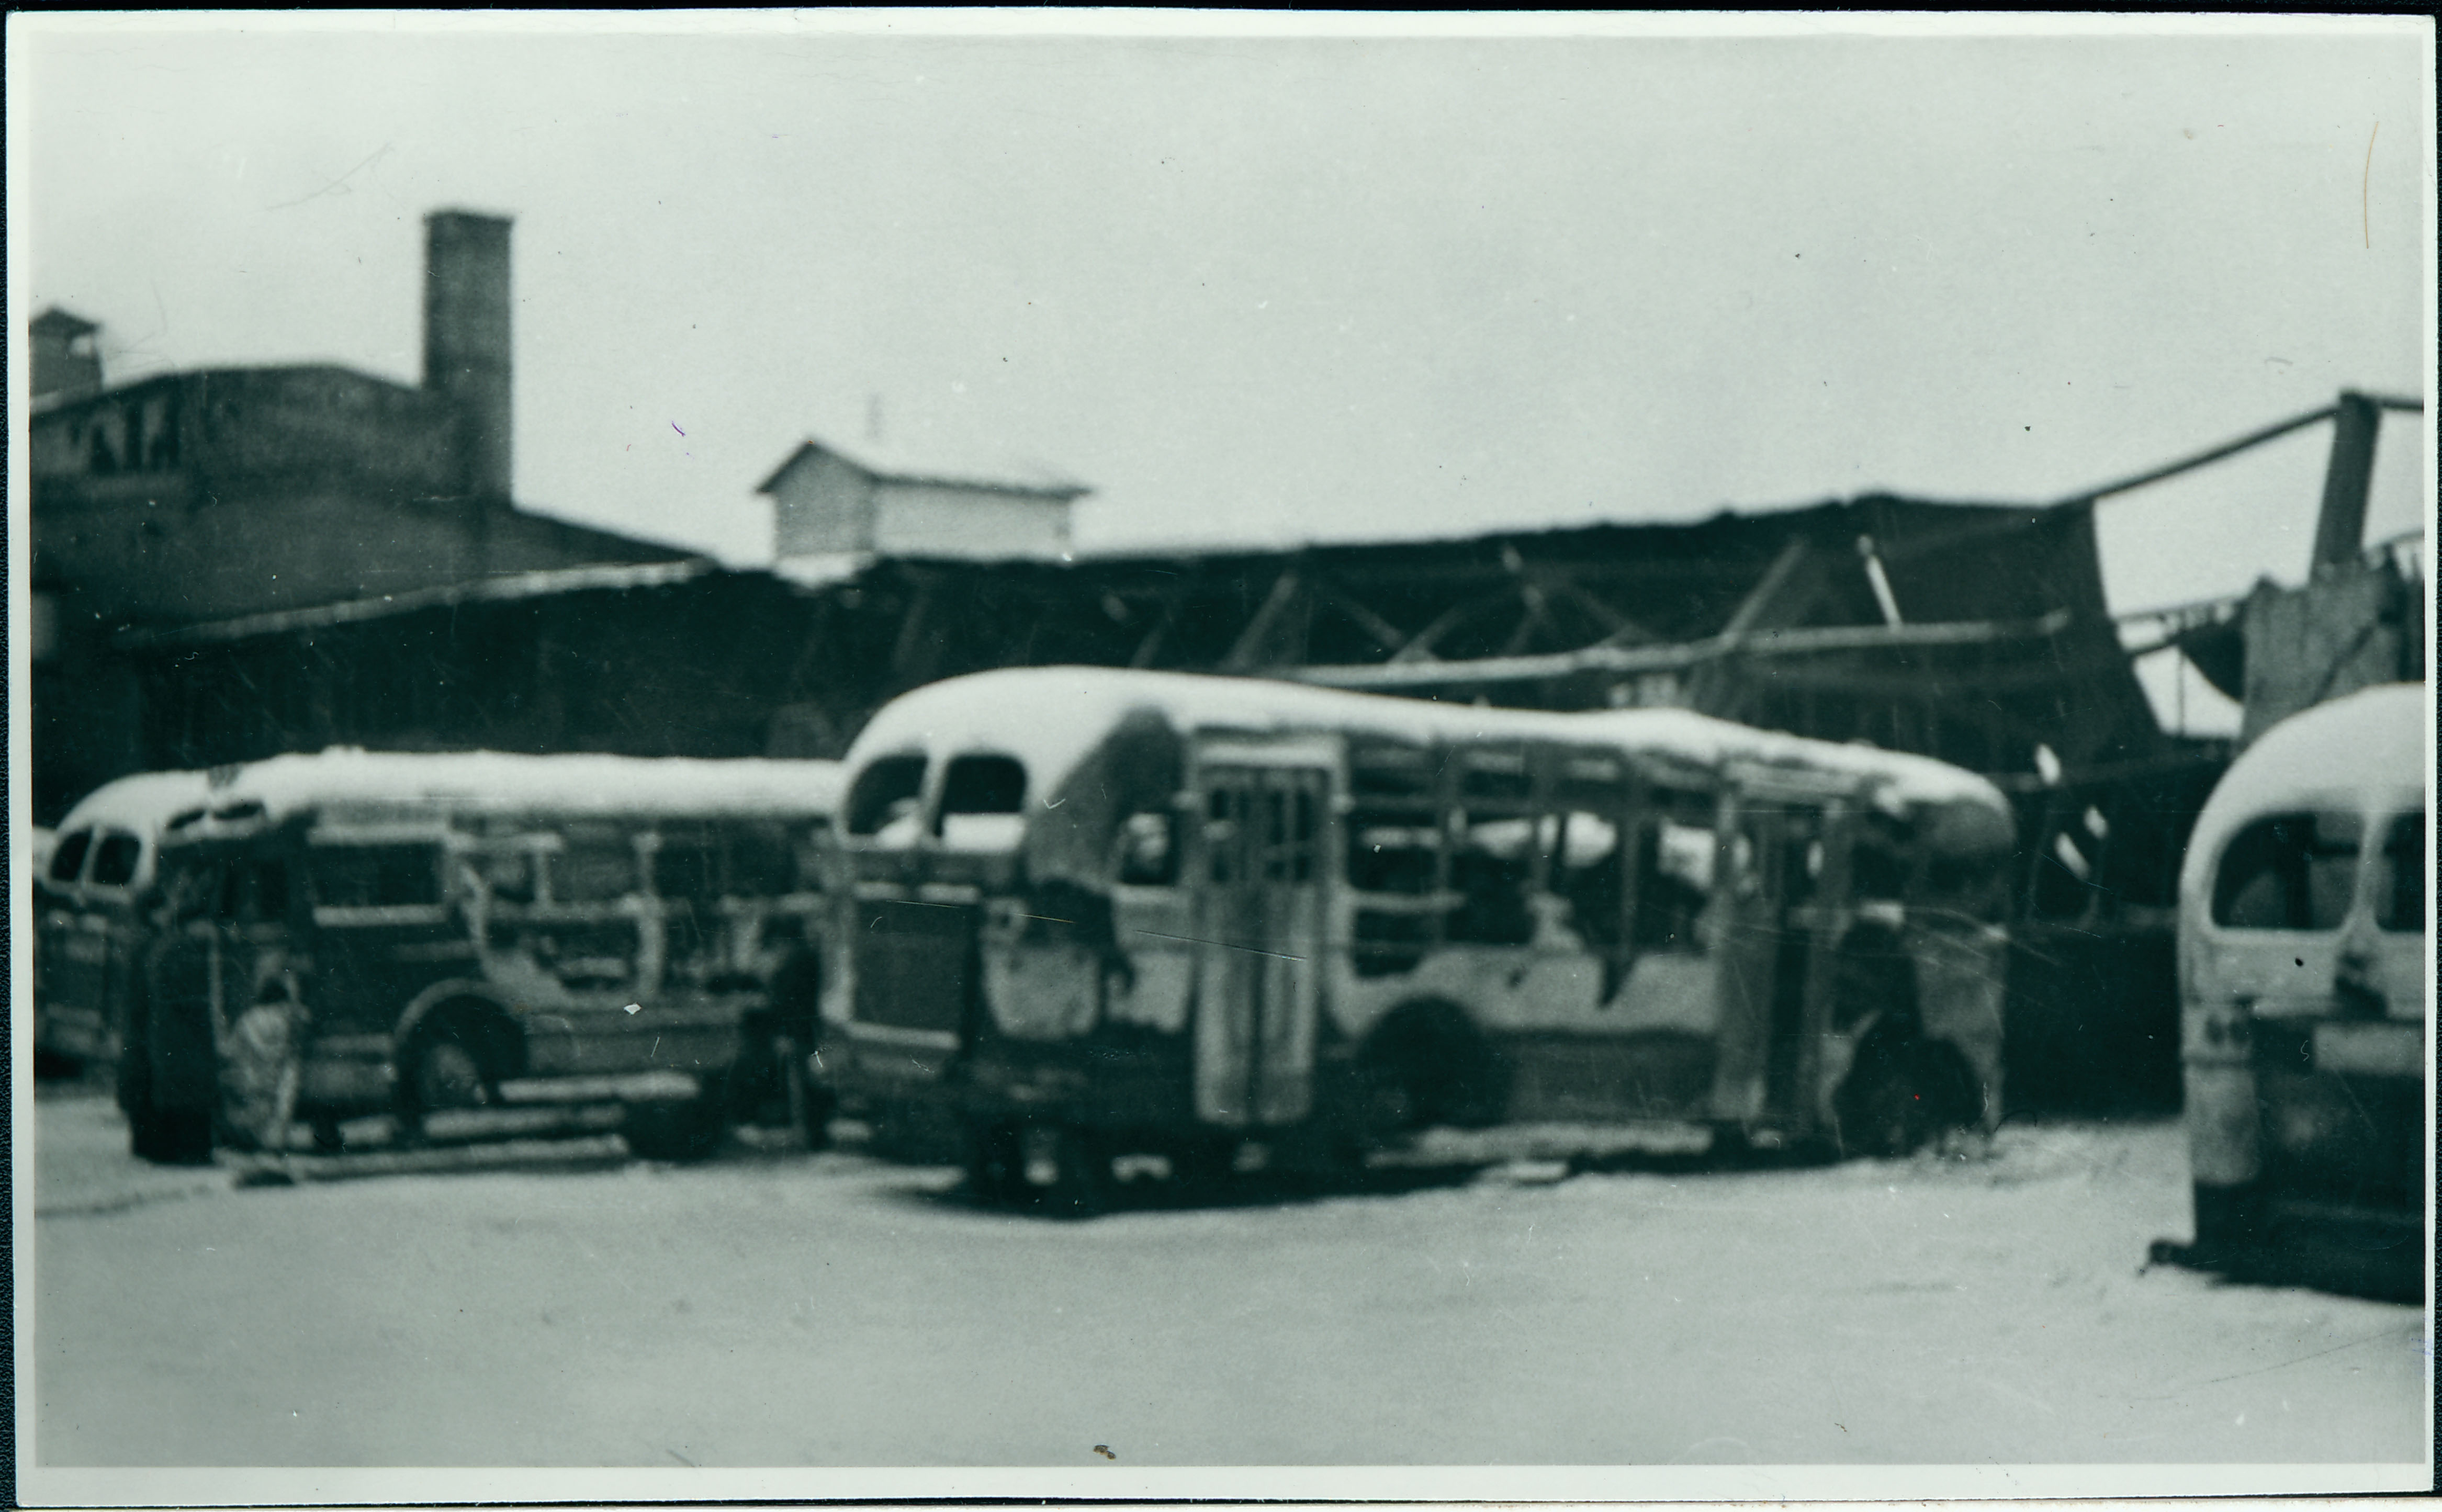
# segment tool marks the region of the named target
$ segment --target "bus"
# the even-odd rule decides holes
[[[965,1126],[970,1177],[979,1197],[1089,1211],[1103,1199],[1115,1155],[1157,1154],[1182,1175],[1218,1175],[1247,1142],[1333,1152],[1343,1160],[1433,1125],[1669,1120],[1731,1140],[1899,1156],[1954,1126],[1991,1129],[1998,1119],[2011,808],[1984,779],[1930,759],[1768,733],[1674,709],[1566,714],[1455,706],[1252,680],[1098,668],[997,670],[928,684],[881,708],[848,751],[818,1072],[849,1115],[930,1107]]]
[[[142,921],[151,903],[159,839],[165,825],[180,812],[201,810],[210,787],[204,773],[162,772],[135,774],[110,782],[81,800],[59,824],[49,852],[31,871],[35,932],[34,1047],[38,1066],[52,1074],[73,1074],[91,1065],[112,1065],[118,1053],[118,1016],[114,1010],[138,963]]]
[[[2376,687],[2299,713],[2270,729],[2235,760],[2201,811],[2181,877],[2178,934],[2184,1089],[2193,1193],[2194,1242],[2158,1244],[2155,1257],[2254,1279],[2302,1280],[2415,1301],[2425,1297],[2430,1066],[2427,810],[2431,718],[2421,683]]]
[[[624,1135],[638,1155],[677,1158],[704,1154],[738,1118],[784,1090],[793,1114],[817,1138],[825,1122],[790,1071],[813,1035],[825,830],[839,789],[836,762],[333,751],[214,772],[207,799],[166,825],[142,968],[128,976],[118,1091],[137,1155],[168,1161],[205,1158],[215,1142],[282,1149],[301,1122],[323,1150],[341,1147],[349,1121],[385,1113],[411,1139],[439,1116],[522,1103],[621,1103]]]

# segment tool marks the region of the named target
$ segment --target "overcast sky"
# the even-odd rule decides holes
[[[754,559],[769,543],[755,486],[806,435],[857,442],[876,414],[894,451],[1035,458],[1096,485],[1077,518],[1080,546],[1431,535],[1805,503],[1881,488],[1944,500],[2048,501],[2328,403],[2342,387],[2421,395],[2432,365],[2432,46],[2421,20],[2333,21],[2245,34],[2161,18],[2171,35],[1400,38],[1372,20],[1356,39],[1178,34],[1296,21],[1168,16],[1151,36],[911,35],[953,21],[907,16],[885,36],[761,16],[752,33],[592,34],[559,17],[437,33],[434,19],[233,19],[170,32],[158,17],[33,18],[10,17],[10,271],[20,311],[59,303],[104,324],[112,377],[206,365],[334,360],[412,383],[419,374],[421,216],[443,206],[515,215],[517,488],[530,507]],[[2155,606],[2304,570],[2326,443],[2323,430],[2106,508],[2106,569],[2120,608]],[[2423,425],[2387,421],[2371,535],[2414,528],[2427,514]],[[1838,31],[1844,17],[1771,22]]]

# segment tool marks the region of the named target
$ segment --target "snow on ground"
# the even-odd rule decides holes
[[[38,1465],[440,1466],[1737,1465],[2414,1463],[2426,1458],[2429,1334],[2419,1309],[2143,1267],[2148,1241],[2188,1231],[2182,1141],[2176,1124],[2021,1127],[1943,1156],[1829,1167],[1726,1169],[1671,1155],[1614,1157],[1596,1175],[1537,1159],[1395,1174],[1364,1190],[1306,1191],[1278,1179],[1226,1206],[1149,1203],[1084,1224],[1011,1216],[970,1205],[951,1170],[761,1149],[688,1169],[620,1161],[610,1139],[353,1166],[342,1157],[295,1187],[244,1187],[227,1171],[154,1172],[131,1163],[106,1099],[40,1104],[31,1352]]]

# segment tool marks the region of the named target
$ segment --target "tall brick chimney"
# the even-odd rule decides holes
[[[455,401],[461,416],[465,488],[471,495],[508,499],[512,483],[512,395],[509,219],[446,209],[427,215],[424,388]]]

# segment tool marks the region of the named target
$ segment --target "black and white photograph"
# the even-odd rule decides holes
[[[2435,46],[2431,16],[1037,10],[14,12],[8,17],[9,574],[14,1492],[27,1506],[979,1499],[1575,1502],[2354,1496],[2433,1488]]]

